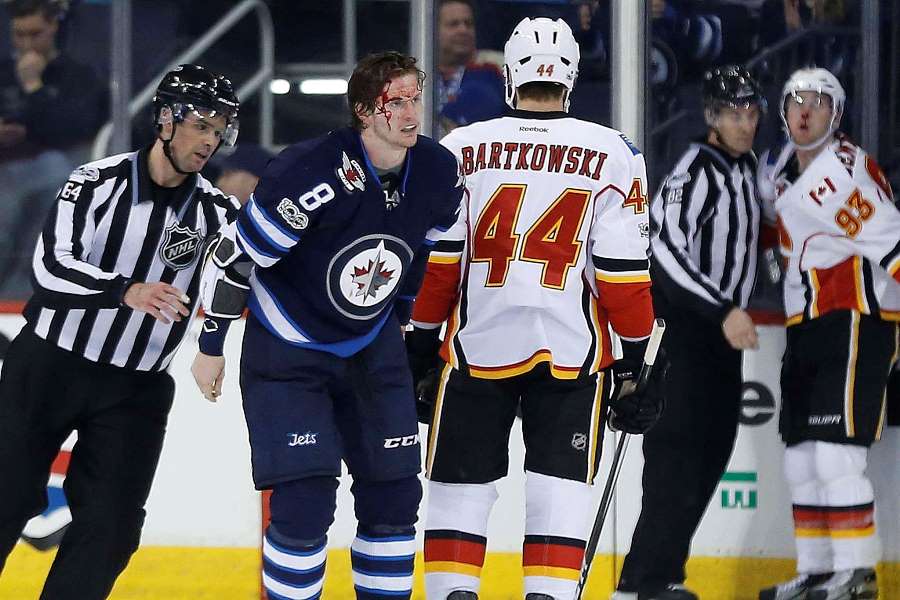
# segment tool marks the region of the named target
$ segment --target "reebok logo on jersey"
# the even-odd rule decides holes
[[[181,270],[190,266],[196,259],[202,239],[201,231],[185,227],[181,227],[174,223],[165,230],[164,239],[160,249],[160,257],[164,264],[173,270]]]
[[[549,133],[549,129],[544,127],[524,126],[520,126],[519,129],[520,132],[528,132],[545,133]]]

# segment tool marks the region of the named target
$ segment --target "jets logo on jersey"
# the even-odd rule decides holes
[[[352,319],[363,320],[371,319],[379,314],[396,291],[403,274],[413,258],[413,252],[402,239],[384,235],[369,235],[354,241],[339,252],[331,262],[328,269],[328,289],[329,297],[335,308],[342,314]]]
[[[164,264],[175,270],[182,270],[193,264],[198,254],[198,249],[201,245],[202,239],[201,231],[185,227],[181,227],[174,223],[165,230],[164,239],[160,251],[160,257]]]
[[[335,173],[344,186],[348,193],[352,193],[355,191],[363,191],[365,188],[366,177],[364,171],[356,160],[349,158],[346,152],[342,152],[342,164],[335,169]]]

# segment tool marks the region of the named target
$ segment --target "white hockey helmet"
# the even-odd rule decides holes
[[[812,143],[797,147],[803,150],[808,150],[819,146],[833,135],[839,124],[840,118],[845,104],[846,96],[845,90],[837,78],[828,70],[821,68],[802,68],[795,71],[789,78],[783,87],[780,108],[780,115],[786,131],[790,137],[790,131],[787,123],[786,114],[787,100],[792,97],[797,98],[800,92],[814,92],[820,95],[830,96],[832,108],[830,127],[824,136]]]
[[[552,19],[541,17],[532,19],[525,17],[515,28],[505,45],[504,54],[505,100],[511,108],[516,108],[516,88],[528,82],[548,82],[562,84],[566,89],[565,107],[568,111],[569,96],[577,78],[580,55],[579,47],[568,24],[561,19]]]

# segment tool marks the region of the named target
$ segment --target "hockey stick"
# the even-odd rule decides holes
[[[585,551],[583,562],[575,594],[575,600],[581,600],[583,591],[586,585],[589,572],[598,544],[604,521],[610,506],[613,492],[621,469],[622,461],[628,444],[629,434],[622,432],[619,438],[606,483]],[[637,380],[636,391],[641,393],[646,387],[651,375],[662,337],[665,332],[665,321],[661,319],[656,319],[645,351],[644,360]]]

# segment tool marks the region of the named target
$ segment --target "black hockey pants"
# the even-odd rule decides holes
[[[12,343],[5,358],[0,383],[0,481],[4,482],[0,499],[0,572],[28,519],[42,512],[47,503],[46,488],[51,465],[61,445],[73,429],[79,432],[63,486],[73,518],[62,539],[42,593],[41,600],[100,600],[106,598],[139,543],[145,504],[160,455],[168,413],[174,397],[174,380],[165,372],[144,373],[95,363],[38,338],[27,325]]]
[[[739,415],[742,385],[741,352],[733,350],[726,341],[720,327],[695,317],[667,316],[667,330],[663,343],[670,364],[666,384],[667,406],[659,421],[643,438],[644,467],[642,481],[643,495],[641,512],[623,568],[618,589],[624,591],[654,592],[666,584],[683,582],[685,578],[684,566],[689,554],[690,541],[725,469],[734,445]]]

